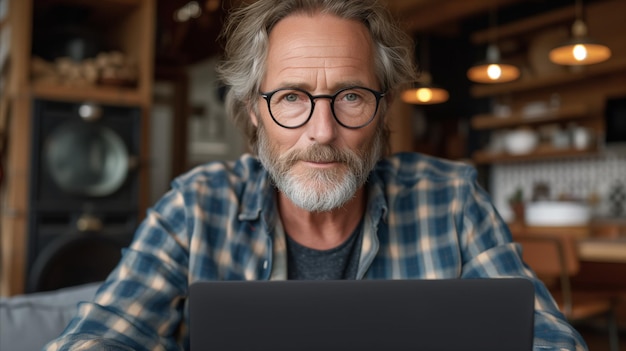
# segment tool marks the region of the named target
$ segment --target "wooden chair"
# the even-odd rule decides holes
[[[560,310],[572,324],[577,323],[604,316],[607,320],[610,350],[619,351],[619,341],[617,321],[614,307],[615,303],[614,299],[598,293],[579,291],[571,287],[570,278],[579,273],[580,263],[576,242],[574,237],[565,234],[561,235],[541,234],[519,234],[514,236],[514,240],[522,245],[523,259],[546,285],[555,299]]]

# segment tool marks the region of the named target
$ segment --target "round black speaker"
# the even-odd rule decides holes
[[[29,205],[29,219],[27,265],[28,284],[26,288],[30,291],[41,291],[103,279],[120,257],[121,247],[129,244],[136,228],[139,216],[139,172],[137,162],[141,141],[141,111],[140,107],[103,105],[87,102],[53,101],[34,99],[32,130],[33,134]]]
[[[82,211],[87,203],[96,211],[119,210],[133,211],[138,207],[138,176],[137,161],[140,147],[141,129],[140,109],[136,107],[114,106],[41,100],[35,100],[33,124],[33,148],[30,204],[34,211]]]

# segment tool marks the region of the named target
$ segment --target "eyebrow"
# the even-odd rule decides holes
[[[269,90],[284,89],[295,88],[307,91],[307,92],[311,92],[311,85],[305,83],[297,82],[284,82],[280,84],[275,88]],[[331,92],[335,92],[344,88],[351,87],[364,87],[376,89],[368,86],[361,81],[354,80],[352,81],[345,81],[340,83],[333,86],[333,89],[330,89]]]

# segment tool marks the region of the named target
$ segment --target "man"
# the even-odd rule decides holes
[[[245,132],[257,156],[245,155],[234,163],[208,163],[174,180],[172,189],[149,212],[117,268],[103,284],[92,303],[80,305],[78,314],[62,335],[48,346],[48,350],[91,349],[175,350],[187,346],[185,299],[189,284],[198,280],[340,279],[429,279],[522,276],[532,280],[537,288],[535,342],[536,350],[585,350],[584,342],[558,311],[545,288],[521,260],[518,246],[511,242],[510,233],[483,191],[475,184],[476,173],[471,167],[415,154],[405,154],[384,158],[387,136],[385,112],[400,88],[415,77],[410,39],[394,25],[389,14],[373,0],[338,1],[334,0],[261,0],[234,13],[226,26],[227,40],[225,60],[218,69],[230,88],[227,105],[230,113]]]

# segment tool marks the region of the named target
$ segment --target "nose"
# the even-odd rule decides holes
[[[336,137],[339,126],[334,117],[332,112],[330,99],[316,99],[313,114],[309,122],[305,125],[307,129],[306,132],[310,141],[313,141],[322,144],[327,144],[333,141]]]

